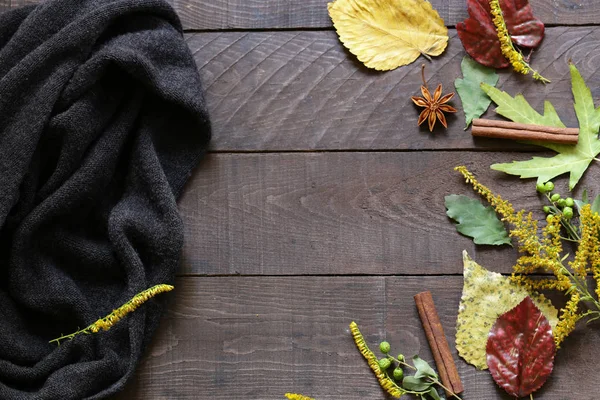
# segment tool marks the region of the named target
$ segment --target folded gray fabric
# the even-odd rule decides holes
[[[211,134],[197,70],[183,38],[177,16],[164,0],[50,0],[38,6],[22,8],[0,15],[0,399],[101,399],[120,391],[131,376],[158,322],[164,298],[150,301],[107,332],[79,336],[58,346],[49,340],[85,327],[107,314],[140,291],[159,283],[172,283],[182,245],[182,226],[175,201],[190,173],[204,152]]]

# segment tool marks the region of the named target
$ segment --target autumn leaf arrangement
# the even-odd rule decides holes
[[[456,222],[457,230],[481,245],[514,245],[521,254],[509,278],[485,269],[464,253],[464,286],[457,319],[456,348],[462,358],[479,369],[489,369],[494,381],[512,396],[533,398],[533,393],[542,387],[552,372],[556,353],[578,323],[590,322],[600,318],[600,196],[590,205],[586,196],[578,200],[555,193],[552,178],[569,173],[569,189],[573,189],[600,152],[600,141],[596,138],[600,127],[600,109],[596,109],[589,89],[575,66],[570,66],[574,106],[579,123],[576,143],[558,143],[539,140],[528,142],[556,152],[556,156],[492,165],[492,169],[526,178],[537,178],[537,190],[548,202],[544,209],[547,219],[541,231],[532,214],[522,210],[517,212],[512,205],[483,186],[465,167],[456,167],[464,178],[491,206],[486,207],[478,200],[462,195],[446,196],[447,215]],[[521,94],[514,96],[495,88],[499,78],[496,69],[512,67],[515,72],[532,76],[537,82],[550,82],[531,64],[530,57],[544,38],[544,24],[534,16],[528,0],[466,0],[469,17],[455,27],[468,56],[461,63],[462,76],[453,82],[463,104],[466,128],[483,114],[493,101],[498,107],[496,112],[519,126],[542,126],[562,134],[565,127],[551,103],[545,101],[543,114],[538,113]],[[444,53],[448,42],[448,31],[442,19],[427,0],[336,0],[328,4],[329,13],[342,43],[367,67],[386,71],[410,64],[421,56],[429,60]],[[369,348],[354,321],[349,327],[355,342],[385,392],[396,398],[410,393],[422,399],[440,399],[439,388],[449,396],[459,397],[442,384],[437,373],[416,355],[411,366],[402,356],[392,357],[387,342],[379,343],[383,357],[377,358]],[[421,96],[411,96],[411,100],[420,110],[418,125],[425,124],[432,132],[438,120],[443,127],[449,126],[446,114],[458,111],[450,103],[455,93],[444,94],[441,83],[431,93],[421,66]],[[563,293],[567,304],[558,311],[542,293],[551,290]],[[573,243],[578,250],[570,257],[562,246],[564,242]],[[311,399],[306,396],[288,393],[288,399]],[[593,276],[596,286],[590,288],[588,275]]]
[[[575,146],[558,144],[536,143],[558,152],[556,156],[548,158],[535,157],[531,160],[491,165],[492,169],[527,178],[537,178],[536,190],[547,203],[543,208],[546,218],[542,229],[531,213],[523,210],[517,212],[512,205],[478,182],[474,175],[464,167],[456,167],[464,178],[492,207],[486,207],[476,200],[462,195],[450,195],[446,197],[447,215],[457,222],[456,228],[462,234],[473,238],[475,244],[492,245],[511,244],[510,237],[514,240],[521,255],[514,266],[511,277],[507,278],[484,269],[464,254],[464,285],[457,323],[456,345],[459,355],[479,369],[489,368],[494,380],[509,393],[516,397],[528,396],[541,387],[552,371],[554,354],[579,323],[589,323],[600,318],[600,196],[590,203],[586,191],[579,201],[556,193],[551,179],[563,174],[569,174],[569,190],[576,186],[590,164],[600,152],[600,142],[597,137],[600,126],[600,109],[595,107],[590,90],[574,65],[570,65],[574,107],[579,123],[579,141]],[[543,114],[537,113],[521,95],[513,97],[490,86],[482,85],[483,89],[498,106],[497,112],[516,122],[541,124],[559,127],[564,126],[551,104],[546,101]],[[549,290],[561,292],[565,296],[566,304],[561,310],[556,310],[540,292]],[[516,334],[532,339],[527,345],[519,348]],[[571,257],[565,249],[565,243],[577,248]],[[500,343],[507,334],[512,340]],[[512,228],[507,232],[503,224],[507,224]],[[516,303],[527,298],[531,300],[520,304]],[[518,367],[531,364],[531,368]],[[589,276],[595,281],[590,283]]]
[[[509,235],[515,240],[520,255],[509,278],[487,271],[465,255],[464,287],[458,316],[456,342],[458,353],[468,362],[480,369],[489,368],[494,380],[514,397],[532,396],[533,392],[541,387],[552,371],[555,352],[572,332],[579,321],[591,322],[600,319],[600,229],[600,196],[590,205],[586,195],[579,201],[553,193],[553,182],[539,183],[536,189],[547,199],[548,205],[543,207],[547,216],[544,227],[540,230],[531,212],[516,211],[510,202],[506,201],[479,182],[471,172],[462,166],[455,168],[473,188],[480,195],[490,204],[502,221],[510,226]],[[470,230],[467,234],[488,244],[493,244],[482,235],[485,226],[493,226],[492,230],[498,233],[496,216],[479,214],[479,230]],[[540,291],[560,291],[566,298],[566,305],[557,311]],[[577,250],[571,258],[562,247],[564,242],[574,242]],[[593,276],[596,285],[590,285],[588,276]],[[469,226],[475,221],[465,220]],[[520,299],[527,299],[515,306]],[[451,203],[449,210],[455,208]],[[576,218],[574,208],[578,209]]]
[[[410,64],[421,56],[429,60],[444,53],[448,43],[448,31],[442,18],[427,0],[336,0],[328,4],[329,14],[341,41],[366,67],[382,71],[386,71]],[[544,24],[535,17],[527,0],[466,0],[469,17],[456,25],[459,37],[468,55],[463,62],[462,67],[464,78],[456,80],[455,86],[462,100],[467,125],[486,111],[491,101],[479,87],[481,83],[495,85],[498,78],[494,70],[511,66],[518,73],[531,74],[536,81],[550,82],[530,66],[529,59],[533,49],[540,45],[544,35]],[[431,133],[437,121],[446,129],[448,124],[444,113],[456,112],[455,108],[446,103],[452,99],[454,93],[443,94],[442,85],[438,84],[432,96],[423,77],[422,97],[411,97],[416,106],[424,108],[419,114],[418,125],[426,123]],[[530,51],[526,57],[522,49]]]
[[[521,255],[514,266],[510,279],[486,270],[464,254],[464,284],[457,322],[456,345],[459,355],[479,369],[489,368],[495,381],[514,397],[530,396],[542,386],[552,371],[555,353],[578,324],[589,323],[600,318],[600,196],[590,203],[586,191],[580,200],[557,193],[551,179],[568,173],[570,191],[576,186],[590,164],[600,152],[600,142],[597,137],[600,126],[600,108],[595,108],[591,92],[574,65],[569,65],[575,110],[579,124],[579,142],[575,145],[536,143],[559,153],[551,158],[535,157],[531,160],[491,165],[492,169],[527,178],[537,178],[536,190],[545,201],[543,211],[547,216],[545,221],[534,220],[532,212],[516,211],[511,204],[477,181],[474,175],[463,166],[455,168],[491,206],[487,208],[477,200],[461,195],[446,195],[447,215],[455,221],[457,230],[482,245],[496,245],[511,244],[511,237]],[[514,97],[485,84],[481,87],[498,106],[497,112],[515,122],[564,127],[553,106],[546,101],[543,115],[536,112],[520,94]],[[555,290],[565,296],[566,305],[558,311],[541,293]],[[575,247],[574,255],[570,255],[567,245]],[[506,231],[505,224],[511,227]]]

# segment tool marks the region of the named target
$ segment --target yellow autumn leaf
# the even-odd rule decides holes
[[[530,296],[535,304],[549,321],[554,330],[558,321],[558,311],[544,295],[536,293],[530,293],[500,274],[486,270],[471,259],[465,250],[463,254],[464,272],[464,283],[457,321],[456,342],[456,347],[459,354],[466,361],[479,369],[487,369],[486,354],[486,346],[489,332],[497,319],[500,315],[510,310],[520,303],[526,296]]]
[[[389,70],[412,63],[421,55],[427,58],[440,55],[446,48],[448,40],[448,31],[443,20],[428,1],[422,0],[337,0],[328,4],[329,13],[342,43],[368,67],[380,70]]]

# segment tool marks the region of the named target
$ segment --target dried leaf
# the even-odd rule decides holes
[[[487,364],[496,383],[514,397],[522,397],[527,396],[541,387],[553,370],[553,362],[556,351],[554,339],[549,321],[536,306],[530,297],[526,298],[514,308],[500,316],[489,333],[486,350],[487,354]]]
[[[455,87],[461,99],[465,116],[466,124],[465,130],[468,127],[474,118],[479,118],[488,108],[491,103],[491,99],[481,88],[481,82],[493,86],[497,85],[498,77],[495,70],[484,66],[474,61],[471,57],[465,56],[461,63],[461,68],[464,79],[457,78],[455,81]]]
[[[467,0],[469,17],[456,25],[458,35],[465,49],[470,56],[482,65],[495,68],[504,68],[510,65],[507,59],[503,56],[495,27],[492,21],[490,10],[489,0]],[[532,10],[527,0],[500,0],[500,4],[508,30],[513,42],[521,47],[533,48],[537,47],[543,38],[544,32],[544,26],[542,22],[534,17]]]
[[[493,245],[512,244],[504,225],[498,218],[495,211],[492,207],[485,207],[479,200],[473,199],[463,195],[449,195],[445,197],[445,204],[448,216],[458,222],[456,226],[457,231],[464,235],[471,237],[475,244]]]
[[[421,55],[427,58],[440,55],[446,48],[448,40],[448,31],[443,20],[427,0],[337,0],[328,4],[329,14],[343,44],[362,62],[368,67],[380,70],[389,70],[412,63]]]
[[[575,145],[553,144],[545,142],[531,142],[553,150],[559,154],[550,158],[535,157],[527,161],[515,161],[511,163],[495,164],[490,168],[513,175],[518,175],[522,178],[529,178],[538,177],[537,182],[545,182],[565,173],[570,173],[569,187],[572,191],[590,164],[600,152],[600,141],[597,137],[600,126],[600,108],[594,108],[594,104],[590,89],[586,85],[577,69],[574,65],[570,65],[570,69],[572,81],[572,90],[575,102],[574,106],[579,123],[579,142]],[[497,112],[516,122],[542,125],[563,126],[550,103],[546,102],[546,111],[543,117],[533,110],[521,95],[513,98],[505,93],[484,84],[482,88],[499,106]]]
[[[464,284],[457,321],[456,346],[459,355],[469,363],[480,369],[487,369],[486,348],[489,332],[499,315],[513,308],[529,295],[549,320],[551,326],[555,327],[558,321],[558,311],[542,294],[530,294],[523,288],[513,283],[508,278],[497,273],[491,272],[480,266],[471,259],[464,250],[463,254],[464,270]]]

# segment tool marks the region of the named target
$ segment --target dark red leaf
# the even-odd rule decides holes
[[[529,4],[528,0],[500,0],[501,9],[503,10],[505,21],[513,42],[521,47],[530,48],[535,48],[540,44],[544,36],[544,24],[538,19],[533,16],[532,8]],[[480,0],[485,2],[489,4],[486,0]]]
[[[494,68],[503,68],[509,66],[508,60],[503,56],[495,27],[492,21],[488,0],[467,0],[469,17],[464,21],[457,24],[457,31],[463,45],[468,54],[479,63]],[[527,0],[500,0],[500,4],[510,34],[514,43],[522,47],[533,48],[537,47],[543,39],[544,31],[544,24],[533,16],[532,10]]]
[[[549,322],[533,302],[530,297],[526,297],[519,305],[499,317],[489,333],[486,349],[487,355],[487,364],[496,383],[511,395],[517,397],[524,397],[535,391],[541,387],[553,370],[553,362],[556,351],[554,340]]]

